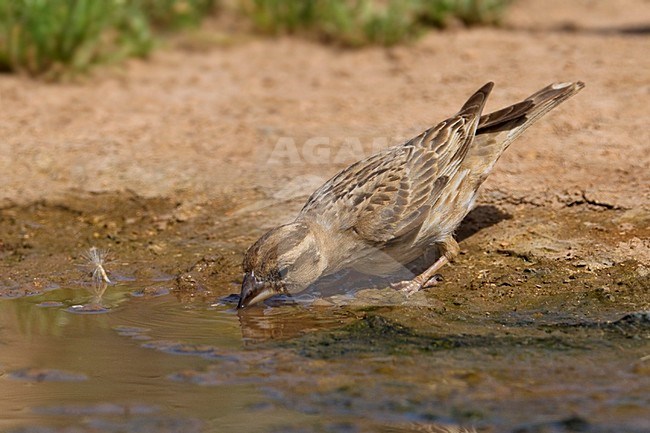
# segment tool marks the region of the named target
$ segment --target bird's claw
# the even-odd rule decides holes
[[[443,281],[443,277],[439,274],[436,274],[433,276],[422,285],[422,288],[430,288],[435,286],[439,283],[437,282]]]
[[[415,293],[424,288],[429,288],[435,286],[438,282],[442,280],[442,275],[436,274],[428,280],[423,283],[420,282],[417,277],[411,280],[406,280],[390,284],[393,289],[403,292],[407,297],[408,297]]]
[[[414,280],[406,280],[390,284],[392,288],[399,291],[403,293],[408,297],[417,292],[422,288],[422,285],[418,282]]]

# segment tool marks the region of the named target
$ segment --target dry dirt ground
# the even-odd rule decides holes
[[[445,285],[462,282],[466,295],[448,292],[454,305],[462,306],[471,297],[502,299],[524,283],[533,299],[537,291],[583,291],[603,303],[626,299],[631,310],[650,308],[647,289],[650,271],[650,136],[648,124],[650,101],[650,3],[646,0],[604,1],[527,0],[514,3],[502,27],[433,31],[412,44],[391,48],[339,49],[295,38],[274,39],[223,32],[216,37],[206,37],[215,25],[172,41],[146,61],[132,60],[121,66],[99,68],[74,82],[51,84],[13,75],[0,75],[0,247],[3,293],[18,296],[66,282],[65,271],[79,260],[79,253],[92,244],[110,248],[134,274],[145,272],[136,262],[164,263],[147,272],[178,276],[177,287],[204,288],[212,297],[237,289],[197,284],[192,272],[216,274],[227,283],[237,282],[239,261],[246,246],[271,225],[288,220],[315,187],[344,166],[368,154],[373,147],[390,145],[416,134],[457,111],[469,94],[489,80],[497,82],[488,111],[519,100],[553,81],[583,80],[587,88],[536,124],[503,156],[485,185],[478,209],[461,229],[463,253]],[[470,291],[483,284],[489,290],[480,294]],[[61,271],[60,281],[52,277],[52,269]]]

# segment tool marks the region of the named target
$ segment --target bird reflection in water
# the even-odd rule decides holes
[[[254,308],[237,311],[243,339],[245,344],[258,343],[274,340],[285,340],[316,332],[337,329],[346,325],[355,320],[355,315],[349,311],[345,311],[340,308],[305,306],[296,305],[288,299],[278,299],[278,304],[283,303],[282,305],[264,308]],[[295,305],[287,305],[288,301]]]

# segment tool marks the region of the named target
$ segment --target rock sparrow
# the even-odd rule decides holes
[[[483,116],[482,111],[493,86],[491,81],[474,93],[456,115],[427,130],[403,144],[389,148],[354,164],[338,173],[312,194],[294,221],[270,230],[248,249],[243,262],[244,276],[238,308],[243,308],[279,293],[295,294],[303,290],[320,277],[348,268],[376,275],[389,275],[405,264],[412,262],[430,248],[437,249],[438,258],[433,265],[411,280],[399,282],[393,286],[409,294],[435,282],[434,274],[458,253],[459,247],[453,237],[454,231],[474,205],[478,190],[505,149],[528,127],[546,113],[584,87],[582,82],[551,84],[519,103]]]

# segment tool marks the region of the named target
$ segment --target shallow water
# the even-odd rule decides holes
[[[131,432],[274,431],[429,431],[461,422],[470,431],[603,431],[647,431],[650,402],[650,364],[647,359],[650,318],[639,314],[626,322],[546,325],[544,329],[523,326],[519,317],[500,325],[464,318],[440,320],[435,333],[420,333],[383,317],[405,312],[391,307],[380,308],[386,315],[345,307],[326,309],[295,305],[253,310],[239,316],[230,306],[186,305],[170,294],[141,298],[134,282],[109,286],[101,300],[104,313],[80,313],[72,307],[98,301],[84,288],[53,290],[42,295],[0,301],[0,360],[2,397],[0,401],[0,431],[18,432],[127,431]]]
[[[101,431],[215,431],[216,426],[225,431],[260,431],[283,417],[283,410],[275,411],[262,418],[242,418],[242,413],[267,401],[265,397],[252,383],[234,383],[221,387],[202,387],[171,380],[169,376],[185,369],[201,369],[215,363],[215,358],[200,356],[178,356],[179,352],[146,348],[171,339],[188,346],[188,354],[196,354],[201,346],[214,346],[225,358],[242,348],[241,334],[236,315],[224,309],[186,307],[169,295],[147,300],[133,297],[129,286],[109,287],[103,302],[111,310],[103,314],[81,314],[71,312],[68,307],[90,301],[92,297],[82,289],[60,289],[43,295],[0,302],[0,367],[2,371],[0,410],[0,431],[66,431],[65,426],[77,426],[88,432],[99,426]],[[36,425],[53,429],[35,429]],[[42,306],[47,301],[53,306]]]
[[[13,433],[158,432],[575,432],[650,432],[650,277],[644,264],[624,256],[602,259],[603,249],[621,254],[625,245],[636,248],[649,235],[647,219],[620,211],[587,212],[570,208],[558,216],[534,209],[516,219],[528,221],[528,230],[485,207],[460,230],[465,255],[442,273],[445,279],[435,288],[407,298],[391,289],[342,290],[335,278],[324,291],[235,312],[234,308],[241,263],[241,252],[260,234],[259,215],[237,216],[221,202],[188,210],[190,216],[174,217],[175,202],[102,195],[60,205],[38,205],[0,210],[0,431]],[[91,285],[80,253],[95,244],[112,250],[113,261],[107,264],[112,285]],[[616,221],[624,221],[627,233],[616,231]],[[496,247],[492,239],[510,239]],[[583,232],[597,223],[602,230]]]

